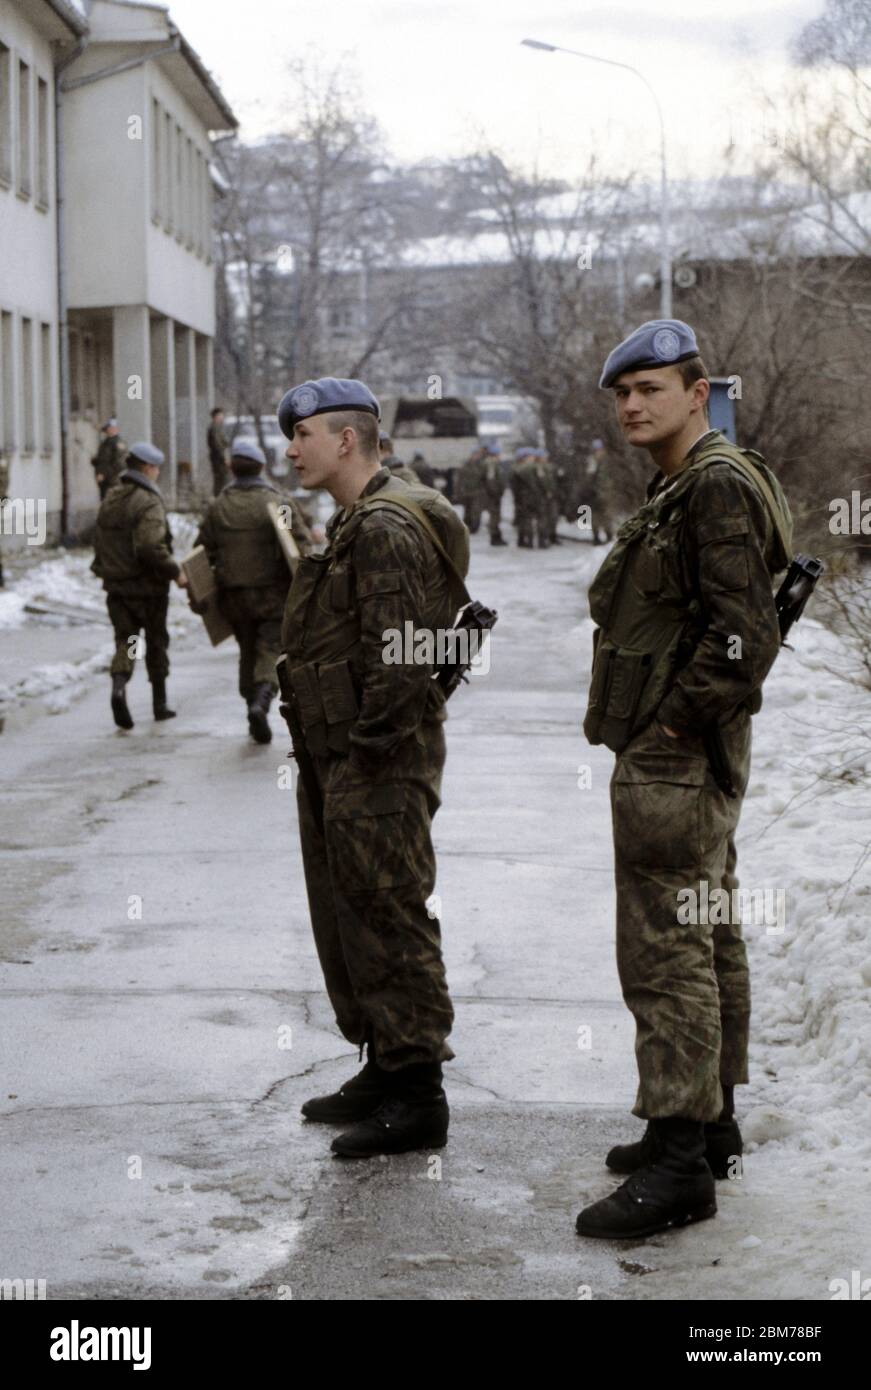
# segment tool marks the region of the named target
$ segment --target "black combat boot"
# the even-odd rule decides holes
[[[734,1087],[723,1085],[724,1106],[717,1121],[704,1124],[705,1146],[705,1158],[715,1178],[724,1180],[730,1176],[730,1168],[735,1158],[740,1158],[743,1152],[743,1143],[739,1128],[734,1116]],[[606,1157],[606,1164],[612,1171],[622,1174],[633,1173],[643,1166],[656,1161],[659,1156],[659,1149],[655,1130],[649,1122],[642,1139],[632,1144],[616,1146],[610,1150]]]
[[[153,716],[156,721],[168,720],[176,716],[176,712],[168,707],[167,702],[165,677],[154,677],[151,682],[152,688]]]
[[[640,1168],[612,1194],[584,1209],[576,1219],[577,1234],[604,1239],[640,1239],[666,1229],[713,1217],[717,1211],[714,1178],[704,1157],[705,1139],[703,1123],[678,1117],[650,1121],[660,1155]]]
[[[251,736],[258,744],[268,744],[272,738],[272,734],[268,719],[268,713],[273,697],[273,691],[269,683],[261,683],[256,686],[248,704],[248,723]]]
[[[384,1071],[376,1064],[371,1045],[367,1049],[367,1061],[361,1072],[342,1085],[336,1093],[308,1100],[301,1107],[302,1113],[308,1120],[316,1122],[346,1124],[365,1119],[383,1103],[387,1096],[391,1074]]]
[[[337,1156],[352,1158],[364,1158],[377,1155],[443,1147],[447,1141],[449,1110],[442,1084],[442,1068],[440,1063],[425,1063],[406,1067],[391,1074],[390,1092],[376,1110],[333,1141],[331,1148]]]
[[[112,684],[111,707],[115,724],[122,729],[128,730],[134,728],[134,723],[126,699],[126,684],[129,678],[125,673],[115,673],[112,677]]]

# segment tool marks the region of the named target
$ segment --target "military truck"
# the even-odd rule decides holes
[[[479,445],[477,408],[474,399],[450,395],[435,400],[423,395],[381,398],[382,415],[380,428],[391,436],[396,454],[406,463],[413,464],[414,453],[419,453],[434,472],[436,485],[451,499],[454,489],[454,475],[460,466]]]

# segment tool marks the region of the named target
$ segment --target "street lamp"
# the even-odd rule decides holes
[[[660,153],[661,175],[660,205],[661,237],[661,318],[670,318],[672,314],[672,275],[665,129],[662,108],[656,93],[643,73],[631,65],[604,58],[591,54],[527,38],[522,41],[522,45],[541,51],[565,53],[592,61],[624,69],[632,73],[644,83],[656,106],[660,129]]]

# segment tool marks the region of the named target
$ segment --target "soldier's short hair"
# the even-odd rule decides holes
[[[364,457],[378,457],[379,433],[378,421],[374,414],[367,411],[329,411],[324,414],[330,433],[338,433],[347,428],[353,428],[356,432],[360,451]]]
[[[684,388],[689,389],[697,380],[709,380],[708,372],[700,355],[698,355],[676,364]],[[704,408],[705,417],[707,420],[709,413],[707,401]]]
[[[223,414],[224,412],[222,406],[215,406],[210,413],[211,418],[213,418],[218,414]]]

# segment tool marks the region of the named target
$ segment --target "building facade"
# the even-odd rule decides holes
[[[0,0],[0,499],[41,499],[50,530],[59,531],[62,508],[62,486],[58,356],[59,338],[54,77],[58,52],[71,51],[85,32],[85,19],[70,7],[33,0]],[[4,528],[11,544],[20,533],[12,530],[13,512],[3,513]]]
[[[94,519],[99,498],[91,466],[104,420],[114,415],[128,444],[144,438],[160,446],[168,460],[161,486],[171,502],[189,494],[208,470],[205,442],[212,391],[215,304],[212,230],[211,139],[236,130],[236,119],[210,75],[162,6],[116,0],[0,0],[0,110],[0,181],[0,424],[7,495],[45,498],[49,535],[79,535]]]

